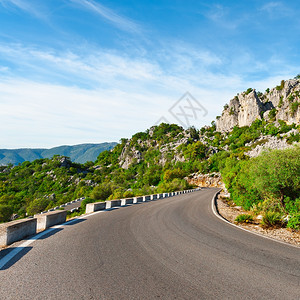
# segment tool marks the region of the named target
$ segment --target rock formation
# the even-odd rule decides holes
[[[264,94],[263,94],[252,89],[250,89],[236,96],[230,101],[228,105],[225,105],[222,115],[217,118],[216,126],[218,131],[223,132],[227,132],[232,130],[234,126],[249,126],[257,119],[263,119],[274,121],[282,120],[289,124],[295,123],[296,124],[300,124],[300,80],[297,75],[297,79],[291,79],[286,81],[282,81],[280,85],[270,90],[268,88]]]
[[[207,174],[196,173],[192,174],[188,177],[185,178],[189,184],[193,185],[197,185],[199,187],[216,187],[220,188],[225,189],[225,185],[223,181],[222,182],[221,174],[219,173],[213,173]]]

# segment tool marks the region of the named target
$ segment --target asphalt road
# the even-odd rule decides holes
[[[70,224],[60,227],[30,244],[0,270],[0,299],[7,299],[225,299],[300,299],[300,249],[257,236],[234,227],[217,218],[212,211],[210,202],[217,189],[203,189],[201,191],[98,213]],[[18,244],[2,251],[2,257],[12,249],[22,245]]]

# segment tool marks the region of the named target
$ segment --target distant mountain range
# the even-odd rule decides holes
[[[16,165],[25,161],[33,161],[37,159],[46,158],[51,158],[55,155],[61,155],[65,156],[70,157],[73,162],[82,163],[89,161],[95,161],[100,153],[106,150],[110,150],[115,147],[118,143],[112,142],[111,143],[89,144],[82,144],[71,146],[61,146],[48,149],[42,149],[44,148],[36,149],[27,148],[21,149],[0,149],[0,165],[7,165],[10,163]]]

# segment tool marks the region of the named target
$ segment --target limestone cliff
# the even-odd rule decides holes
[[[223,181],[222,182],[221,174],[219,173],[214,172],[214,173],[205,174],[197,173],[192,174],[188,177],[185,178],[189,184],[198,186],[199,187],[216,187],[220,188],[225,189],[225,185]]]
[[[296,124],[300,124],[300,80],[297,75],[297,79],[291,79],[286,81],[282,81],[280,85],[270,90],[268,88],[264,94],[263,94],[252,89],[250,89],[236,96],[230,101],[228,105],[225,105],[221,116],[217,118],[216,126],[218,132],[227,132],[232,130],[234,126],[249,126],[257,119],[263,119],[274,121],[282,120],[289,124],[295,123]]]

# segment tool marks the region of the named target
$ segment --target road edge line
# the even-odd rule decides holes
[[[230,222],[226,219],[218,212],[217,208],[216,199],[217,201],[217,196],[220,192],[222,190],[219,190],[219,191],[215,193],[212,199],[212,208],[213,214],[221,220],[230,225],[235,227],[239,229],[264,238],[273,241],[280,243],[284,245],[290,246],[295,248],[300,249],[300,246],[299,246],[285,242],[285,241],[278,240],[274,238],[260,234],[256,232],[246,229],[235,224]]]

